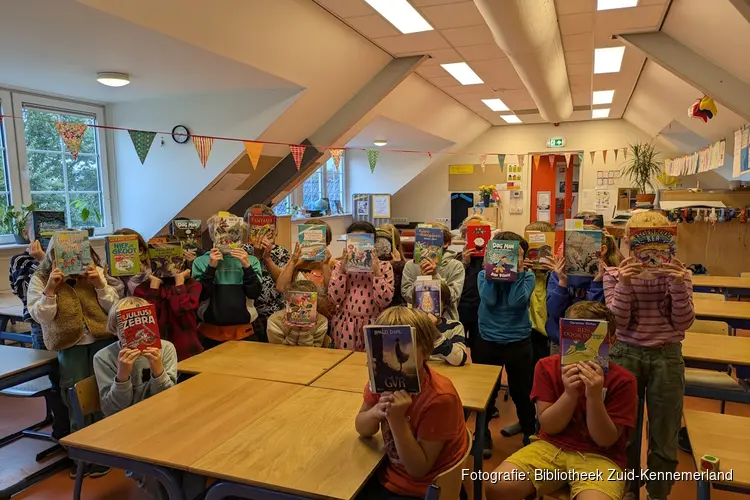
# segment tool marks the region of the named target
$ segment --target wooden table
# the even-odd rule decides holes
[[[0,390],[6,389],[20,384],[49,374],[55,367],[57,360],[57,356],[56,352],[44,351],[25,348],[0,345]]]
[[[695,275],[690,278],[694,287],[705,287],[725,289],[750,289],[750,278],[746,277],[728,276],[719,276]]]
[[[211,373],[297,384],[308,385],[350,355],[351,351],[334,349],[288,346],[246,341],[230,341],[178,363],[178,370],[185,373]]]
[[[750,418],[691,410],[684,410],[683,413],[692,448],[697,470],[700,470],[700,458],[706,454],[715,456],[720,459],[720,472],[732,470],[734,474],[731,481],[711,481],[701,480],[697,481],[698,500],[709,500],[711,486],[717,489],[745,493],[750,493],[750,441]]]
[[[220,478],[230,482],[220,482],[212,488],[224,489],[224,493],[249,498],[261,498],[264,491],[280,491],[306,497],[316,497],[348,500],[354,497],[376,469],[384,455],[384,446],[380,434],[370,439],[361,439],[355,429],[354,420],[362,404],[361,395],[348,392],[306,387],[300,387],[296,394],[267,412],[263,418],[255,420],[228,440],[201,458],[190,467],[190,472]],[[223,497],[215,491],[209,491],[208,498]]]
[[[694,307],[696,316],[705,319],[719,319],[724,321],[734,328],[738,328],[747,329],[750,325],[750,302],[724,301],[694,299]]]
[[[721,364],[730,364],[742,366],[750,366],[750,338],[733,336],[707,334],[692,332],[686,332],[685,338],[682,342],[682,350],[683,358],[698,361],[713,362]]]

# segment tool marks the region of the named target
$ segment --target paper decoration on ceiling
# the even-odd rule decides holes
[[[200,160],[203,167],[205,168],[213,145],[214,139],[210,137],[200,136],[192,136],[193,141]]]
[[[548,157],[548,162],[550,167],[554,168],[556,164],[556,154],[549,154]]]
[[[614,155],[616,163],[618,159],[618,154],[619,150],[618,149],[614,149]]]
[[[705,95],[703,98],[699,99],[692,105],[688,108],[688,116],[692,118],[696,118],[701,120],[705,123],[714,117],[718,112],[716,105],[713,99]]]
[[[595,159],[595,155],[596,151],[591,151],[590,153],[590,157],[592,164],[594,163]]]
[[[566,168],[570,167],[571,153],[565,153],[564,156],[565,156],[565,160]]]
[[[246,141],[244,145],[254,171],[256,169],[260,158],[262,154],[263,144],[261,143]]]
[[[377,150],[371,149],[367,149],[367,154],[369,166],[371,173],[374,173],[375,167],[377,163],[379,155],[379,151]]]
[[[498,154],[498,159],[500,171],[502,172],[504,167],[506,154]]]
[[[153,132],[134,130],[128,130],[128,132],[136,152],[142,165],[143,165],[156,135],[157,133]]]
[[[487,155],[483,154],[479,156],[480,164],[483,173],[485,172],[486,162]]]
[[[301,163],[305,152],[306,146],[298,145],[289,145],[290,151],[294,160],[298,173],[301,167]]]
[[[603,150],[602,153],[604,163],[606,164],[607,160],[607,155],[608,151],[607,150]]]
[[[532,160],[535,172],[538,170],[538,166],[540,159],[540,155],[536,154],[532,156]]]
[[[333,160],[335,168],[337,171],[339,170],[341,158],[344,152],[344,149],[338,148],[330,148],[329,152]]]
[[[69,151],[74,161],[77,159],[81,146],[84,135],[89,125],[82,123],[60,122],[55,122],[55,126]]]

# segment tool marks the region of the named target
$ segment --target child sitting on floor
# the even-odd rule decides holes
[[[637,390],[635,377],[627,370],[613,362],[609,363],[607,375],[596,362],[582,362],[561,368],[561,356],[557,354],[538,361],[535,371],[532,398],[536,404],[540,431],[536,440],[507,458],[495,471],[501,475],[514,476],[518,479],[487,483],[486,490],[488,500],[509,500],[542,497],[567,485],[571,488],[569,498],[588,499],[621,499],[624,493],[625,481],[607,480],[611,471],[621,474],[626,465],[626,447],[630,433],[636,426]],[[613,341],[616,326],[614,317],[603,303],[584,301],[571,306],[566,313],[566,318],[604,320],[608,322],[608,335]],[[551,474],[557,471],[595,474],[600,471],[604,474],[603,478],[583,478],[564,481],[539,477],[542,468]]]
[[[452,301],[450,288],[445,281],[440,281],[440,287],[441,291],[440,306],[441,315],[438,318],[431,314],[427,314],[437,328],[439,336],[435,338],[433,349],[430,360],[442,360],[449,364],[456,366],[463,366],[468,360],[464,327],[460,322],[449,319],[444,316],[450,307]],[[417,304],[416,293],[413,302]]]
[[[327,334],[328,326],[328,321],[323,314],[317,313],[316,322],[315,327],[307,328],[289,325],[286,320],[286,309],[275,313],[270,316],[267,323],[267,333],[269,343],[280,344],[295,346],[305,346],[322,347]],[[312,281],[305,280],[293,282],[287,289],[289,293],[298,292],[308,292],[319,293],[319,287]],[[287,304],[290,298],[287,297]]]

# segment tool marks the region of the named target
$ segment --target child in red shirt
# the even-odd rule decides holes
[[[571,498],[586,500],[618,500],[623,497],[625,486],[621,471],[626,467],[626,448],[629,436],[636,423],[637,399],[637,387],[635,377],[626,369],[610,361],[607,375],[596,362],[579,363],[561,368],[561,355],[557,354],[540,360],[536,367],[531,399],[536,403],[538,419],[541,429],[536,440],[509,457],[496,470],[501,480],[486,484],[487,500],[521,500],[533,495],[542,496],[569,485]],[[609,337],[614,340],[615,318],[603,303],[582,301],[567,309],[566,317],[576,319],[595,319],[608,321]],[[579,477],[567,478],[560,475],[575,471]],[[615,481],[610,478],[610,472],[614,472]]]
[[[413,396],[402,390],[394,393],[373,394],[367,385],[364,390],[364,402],[354,424],[362,437],[370,437],[382,430],[388,457],[388,461],[358,495],[358,500],[391,499],[407,497],[424,498],[428,487],[437,475],[457,463],[464,456],[469,445],[461,402],[457,392],[449,379],[431,370],[426,363],[433,349],[433,341],[439,334],[427,315],[417,310],[399,306],[387,309],[377,318],[376,325],[410,325],[416,329],[417,362],[420,369],[421,392]]]

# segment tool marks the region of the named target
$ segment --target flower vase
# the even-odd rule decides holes
[[[491,207],[490,206],[491,200],[491,196],[489,195],[484,195],[483,198],[483,204],[485,208]]]

